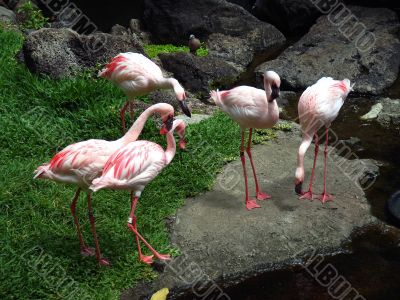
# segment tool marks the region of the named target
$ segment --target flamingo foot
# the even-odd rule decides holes
[[[161,254],[157,253],[156,255],[155,253],[155,257],[159,260],[171,260],[171,256],[168,254]]]
[[[313,199],[313,193],[310,191],[303,193],[302,194],[299,198],[300,200],[307,199],[312,201]]]
[[[318,199],[323,203],[325,203],[329,201],[333,201],[334,200],[334,196],[330,195],[326,193],[324,193],[320,195],[316,198]]]
[[[256,196],[256,199],[259,200],[267,200],[271,198],[272,198],[272,196],[268,194],[262,192],[258,192]]]
[[[148,256],[142,255],[139,256],[139,261],[144,263],[150,265],[153,263],[153,255]]]
[[[84,246],[86,247],[81,247],[80,251],[81,255],[87,257],[96,255],[95,254],[95,249],[91,247],[88,247]]]
[[[98,260],[99,264],[103,266],[111,266],[111,263],[106,258],[102,258]]]
[[[260,208],[261,206],[255,201],[257,200],[250,200],[246,201],[246,206],[247,210],[251,210],[255,208]]]

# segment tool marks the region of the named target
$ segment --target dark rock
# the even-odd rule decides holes
[[[356,83],[354,90],[359,93],[374,94],[379,94],[392,85],[398,76],[400,61],[400,43],[398,36],[400,25],[398,18],[394,12],[388,9],[372,8],[349,7],[358,19],[359,23],[355,24],[353,18],[337,27],[332,22],[332,16],[321,16],[317,22],[303,38],[285,51],[276,59],[260,65],[255,71],[260,74],[267,69],[275,70],[281,77],[283,88],[291,90],[302,90],[313,84],[322,76],[329,76],[339,79],[347,78]],[[369,31],[359,32],[352,32],[353,26],[361,28],[363,23]],[[347,37],[340,32],[348,33]]]
[[[378,114],[377,118],[377,122],[383,127],[388,129],[390,128],[394,128],[399,129],[400,127],[400,100],[396,99],[392,99],[386,98],[379,101],[380,102],[381,102],[383,107],[382,111]]]
[[[121,25],[118,24],[114,25],[111,29],[110,34],[115,35],[129,35],[129,33],[128,29]]]
[[[150,33],[144,30],[140,20],[136,19],[131,19],[129,23],[129,28],[132,34],[138,38],[142,43],[143,44],[150,44],[151,42],[151,37]]]
[[[269,24],[261,22],[240,6],[221,0],[149,0],[145,2],[144,20],[145,24],[159,41],[167,43],[186,44],[190,34],[194,34],[200,39],[205,41],[210,34],[215,33],[220,33],[231,36],[247,39],[255,51],[262,51],[271,47],[281,44],[285,41],[284,36],[273,26]]]
[[[6,3],[2,0],[0,0],[0,6],[7,8],[9,8]]]
[[[236,69],[221,59],[216,57],[210,56],[202,57],[194,56],[189,53],[183,52],[178,53],[160,54],[159,57],[165,69],[173,74],[176,79],[186,88],[193,92],[198,92],[203,96],[207,96],[211,88],[224,88],[233,84],[237,79],[239,74]]]
[[[16,21],[16,17],[15,13],[11,10],[3,6],[0,6],[0,21],[3,22],[14,24]]]
[[[247,41],[242,39],[243,38],[228,36],[220,33],[210,34],[206,46],[209,51],[209,55],[220,58],[221,59],[232,64],[236,68],[243,72],[253,59],[253,50]]]
[[[45,74],[55,78],[73,75],[77,72],[81,71],[86,68],[91,68],[95,67],[97,63],[105,63],[112,57],[121,52],[137,52],[144,53],[137,40],[130,36],[118,36],[102,33],[97,33],[88,36],[84,35],[80,35],[69,29],[62,29],[44,28],[28,35],[24,41],[23,50],[25,61],[29,69],[33,72],[40,74]]]
[[[295,0],[256,0],[254,6],[253,13],[261,19],[269,22],[286,34],[293,35],[306,32],[314,23],[317,18],[322,14],[312,2],[313,1]]]
[[[254,0],[228,0],[228,2],[239,5],[244,8],[248,11],[251,12],[253,9],[256,1]]]

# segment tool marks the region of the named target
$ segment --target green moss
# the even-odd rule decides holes
[[[21,29],[32,29],[36,30],[41,28],[48,22],[48,18],[44,17],[41,11],[33,5],[31,1],[28,1],[20,6],[17,11],[18,16]]]
[[[163,45],[155,44],[147,44],[149,45],[144,45],[144,49],[147,56],[151,58],[155,58],[157,56],[161,53],[169,53],[186,52],[190,52],[189,48],[186,46],[177,46],[170,44],[161,44]],[[208,51],[205,47],[203,44],[201,48],[197,50],[197,55],[200,56],[206,56],[208,55]]]

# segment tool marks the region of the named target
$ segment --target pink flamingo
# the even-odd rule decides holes
[[[183,88],[175,78],[165,78],[162,73],[161,69],[153,62],[142,54],[129,52],[127,53],[120,53],[110,61],[103,70],[99,72],[99,76],[108,79],[121,88],[128,98],[128,99],[120,111],[121,120],[123,128],[123,132],[125,132],[125,113],[129,105],[130,108],[131,116],[133,118],[133,102],[136,97],[147,94],[157,89],[173,88],[177,99],[183,112],[190,117],[191,113],[186,102],[186,94]]]
[[[185,123],[181,120],[174,120],[172,128],[169,132],[165,128],[160,132],[167,135],[167,148],[165,152],[162,147],[155,143],[147,141],[136,141],[129,144],[115,152],[108,160],[101,176],[94,180],[90,189],[94,192],[104,188],[115,189],[130,190],[134,195],[131,194],[132,198],[132,202],[130,214],[128,221],[128,228],[135,234],[138,251],[139,260],[147,264],[153,263],[153,255],[149,256],[142,255],[139,238],[143,242],[148,249],[152,252],[157,259],[164,260],[170,259],[170,255],[159,254],[143,237],[137,230],[135,211],[137,203],[146,185],[152,181],[173,159],[176,151],[176,144],[173,135],[175,129],[180,137],[184,137],[185,127]],[[184,146],[185,142],[181,139],[180,146]]]
[[[297,167],[295,174],[295,192],[300,195],[300,199],[313,199],[313,192],[312,188],[317,157],[319,149],[319,141],[317,132],[322,126],[326,126],[326,137],[324,154],[325,158],[324,167],[324,189],[322,194],[318,198],[324,203],[333,200],[333,196],[326,193],[327,163],[328,143],[329,129],[330,125],[336,118],[349,92],[353,90],[353,86],[350,85],[350,80],[346,79],[341,81],[335,80],[329,77],[323,77],[314,84],[305,90],[299,100],[298,107],[299,118],[302,131],[302,142],[298,150]],[[304,156],[312,141],[313,135],[315,138],[315,144],[314,161],[312,169],[309,188],[308,192],[302,192],[302,184],[304,180]]]
[[[248,86],[241,86],[225,91],[212,91],[210,94],[213,101],[219,107],[240,125],[242,135],[241,139],[240,154],[245,180],[245,196],[246,208],[249,210],[260,207],[257,203],[255,199],[250,199],[248,189],[248,181],[245,162],[244,152],[245,134],[246,128],[249,128],[249,136],[246,151],[249,157],[255,182],[256,190],[256,200],[265,200],[272,197],[260,191],[252,156],[251,150],[252,134],[253,128],[270,128],[275,125],[279,118],[279,112],[277,103],[275,99],[279,97],[280,89],[280,77],[273,71],[266,71],[264,75],[264,90]]]
[[[80,245],[81,254],[85,256],[93,255],[93,249],[86,246],[82,236],[79,223],[76,214],[76,203],[82,189],[87,192],[89,218],[96,248],[95,254],[98,261],[101,265],[110,265],[106,258],[102,258],[96,232],[95,223],[92,208],[92,202],[91,191],[88,189],[94,179],[100,176],[105,165],[108,159],[114,152],[137,139],[141,132],[147,119],[154,113],[159,113],[164,123],[163,128],[170,129],[172,126],[174,110],[170,104],[160,103],[150,107],[143,112],[124,136],[116,141],[109,141],[94,139],[76,143],[68,146],[59,152],[47,163],[39,167],[35,171],[35,178],[48,179],[64,183],[71,183],[77,185],[78,187],[70,207],[71,211],[76,227]]]

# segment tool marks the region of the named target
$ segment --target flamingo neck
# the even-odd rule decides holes
[[[175,139],[173,135],[173,130],[172,130],[166,134],[167,142],[167,147],[165,153],[166,161],[166,165],[167,165],[171,162],[175,155],[176,151],[176,144]]]
[[[264,79],[264,88],[265,90],[268,103],[269,104],[271,103],[270,100],[272,92],[272,89],[270,84],[268,80]],[[273,100],[272,102],[274,102]]]
[[[161,89],[168,89],[172,88],[174,91],[178,99],[180,97],[180,93],[181,95],[184,91],[183,87],[180,84],[175,78],[163,78],[159,80],[158,84]]]
[[[139,116],[131,127],[126,133],[120,140],[125,145],[129,143],[137,140],[139,136],[142,131],[147,120],[150,116],[160,108],[159,105],[153,105],[147,109]]]

